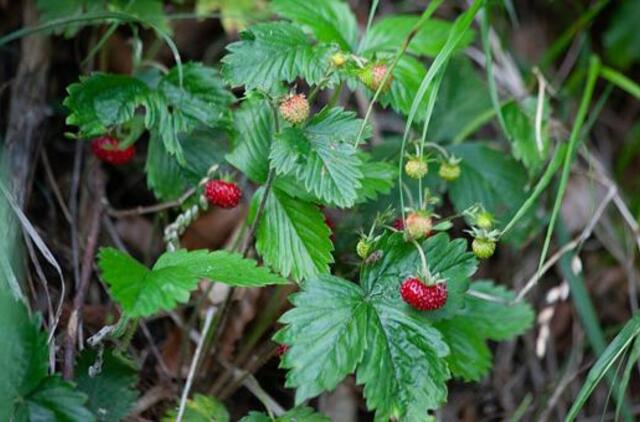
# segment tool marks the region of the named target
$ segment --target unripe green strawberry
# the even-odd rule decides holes
[[[406,221],[405,228],[406,232],[411,239],[420,239],[427,236],[431,233],[432,227],[432,221],[431,217],[428,213],[421,211],[415,211],[417,212],[412,212],[407,216]]]
[[[475,256],[480,259],[487,259],[493,255],[496,248],[496,244],[494,240],[483,238],[475,238],[472,243],[472,249]]]
[[[279,110],[284,120],[294,125],[304,122],[309,117],[310,106],[304,94],[292,94],[288,96],[280,103]]]
[[[333,54],[330,58],[331,63],[333,66],[338,68],[343,66],[346,63],[347,59],[345,55],[341,52],[336,52],[338,53]]]
[[[384,62],[379,62],[367,66],[359,73],[358,77],[364,85],[372,91],[376,92],[381,85],[388,71],[388,67]],[[381,90],[382,94],[386,92],[390,89],[393,78],[390,74]]]
[[[461,173],[460,166],[456,163],[450,162],[444,161],[446,162],[442,162],[438,173],[441,178],[446,181],[450,182],[454,181],[458,179]]]
[[[416,179],[420,179],[424,177],[428,172],[428,166],[426,161],[421,157],[415,157],[408,160],[405,165],[405,171],[410,178]]]
[[[365,259],[368,257],[370,250],[370,243],[365,238],[361,238],[358,242],[356,246],[356,250],[357,254],[360,258]]]
[[[475,224],[482,229],[488,230],[492,228],[494,219],[493,218],[492,214],[487,211],[481,211],[476,215],[475,220]]]

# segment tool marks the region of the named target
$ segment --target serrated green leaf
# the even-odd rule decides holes
[[[167,152],[164,145],[157,135],[153,134],[150,139],[146,160],[145,169],[147,184],[157,198],[167,201],[178,198],[186,189],[186,184],[182,174],[182,170],[176,159]]]
[[[330,418],[323,415],[306,406],[299,406],[293,409],[292,409],[281,416],[273,419],[264,413],[252,411],[246,416],[241,419],[240,422],[330,422]]]
[[[305,278],[311,277],[319,273],[327,273],[333,260],[331,253],[333,249],[330,239],[330,231],[324,222],[324,216],[317,206],[293,198],[275,187],[269,194],[266,201],[264,211],[258,226],[256,236],[256,249],[268,265],[286,277],[290,276],[299,281]],[[261,187],[254,196],[254,204],[261,200],[264,191]]]
[[[458,180],[449,184],[449,195],[457,212],[461,212],[474,204],[481,204],[497,218],[499,223],[506,224],[526,198],[527,175],[525,169],[513,159],[507,155],[480,143],[469,143],[450,147],[449,151],[458,157],[462,158],[461,166],[461,174]]]
[[[281,317],[279,321],[287,325],[273,337],[278,343],[291,345],[281,361],[281,366],[289,369],[286,386],[296,388],[296,403],[300,403],[325,391],[332,390],[347,375],[354,372],[364,353],[366,339],[364,334],[367,326],[368,306],[364,300],[362,290],[358,285],[330,275],[319,275],[304,282],[301,287],[302,292],[291,296],[290,301],[295,307]]]
[[[240,170],[251,179],[259,184],[266,181],[269,168],[268,160],[273,130],[273,113],[266,101],[245,101],[242,105],[234,114],[234,127],[237,132],[235,149],[226,157],[227,161]]]
[[[419,17],[410,15],[391,15],[376,21],[372,26],[366,37],[363,47],[363,54],[368,55],[384,51],[393,52],[399,49],[413,27],[417,24]],[[432,18],[426,21],[416,34],[409,46],[407,51],[414,54],[434,57],[440,52],[446,41],[453,26],[451,22]],[[474,32],[470,30],[464,36],[456,49],[461,50],[472,42],[475,36]]]
[[[160,256],[151,270],[124,253],[112,248],[101,248],[99,255],[99,264],[103,278],[109,286],[113,298],[117,300],[128,314],[133,317],[150,315],[160,310],[167,310],[187,301],[191,291],[197,284],[199,280],[205,278],[236,286],[259,286],[286,283],[286,280],[271,273],[265,267],[256,267],[256,262],[233,253],[222,251],[209,252],[205,250],[189,251],[182,250],[167,252]]]
[[[224,405],[215,398],[199,394],[195,394],[194,398],[186,402],[185,410],[183,415],[182,420],[186,422],[229,422],[230,416]],[[169,412],[162,420],[164,422],[175,422],[177,417],[177,411],[174,409]]]
[[[97,355],[95,351],[85,349],[78,361],[76,369],[76,377],[77,389],[88,396],[86,407],[92,411],[101,422],[116,422],[122,420],[131,410],[138,396],[135,386],[137,382],[137,371],[133,363],[115,354],[110,350],[105,351],[100,372],[93,377],[89,375],[89,368],[95,363]]]
[[[389,93],[385,94],[380,97],[380,103],[385,107],[389,105],[397,112],[406,115],[408,114],[416,95],[422,81],[426,75],[426,70],[423,64],[411,56],[403,55],[399,60],[393,71],[393,80]],[[425,95],[416,115],[416,121],[423,121],[426,112],[428,95]]]
[[[508,305],[516,297],[512,292],[508,291],[502,286],[495,285],[490,281],[479,281],[471,284],[470,291],[465,300],[465,307],[459,315],[452,319],[440,321],[435,324],[436,328],[441,331],[450,347],[451,353],[446,359],[453,374],[467,381],[478,381],[490,371],[492,354],[487,345],[487,340],[507,340],[521,334],[531,326],[534,318],[534,313],[530,306],[524,302]],[[484,299],[474,296],[474,292],[493,299]]]
[[[395,167],[388,163],[381,161],[371,161],[368,155],[361,153],[359,155],[362,163],[360,168],[363,174],[360,187],[357,192],[357,198],[356,203],[362,203],[377,199],[379,195],[385,195],[389,193],[395,182],[396,172]]]
[[[437,408],[446,400],[447,394],[446,382],[451,376],[443,358],[450,352],[439,331],[426,324],[424,319],[405,312],[384,300],[372,299],[373,312],[369,322],[367,334],[367,351],[357,371],[357,384],[364,384],[364,393],[368,408],[376,411],[376,420],[382,421],[392,419],[413,421],[424,420],[427,416],[427,410]]]
[[[27,310],[24,304],[15,300],[8,289],[0,291],[0,343],[0,396],[4,405],[0,405],[0,420],[10,420],[13,409],[13,403],[23,400],[31,391],[35,389],[47,374],[47,361],[48,351],[46,334],[40,330],[35,319],[30,318]]]
[[[41,421],[82,422],[92,422],[96,420],[93,414],[84,405],[87,399],[86,395],[73,389],[73,385],[63,380],[58,376],[49,376],[43,380],[37,388],[33,391],[21,402],[17,406],[14,417],[15,422]]]
[[[304,0],[276,0],[271,3],[271,9],[276,13],[291,20],[309,30],[318,41],[326,43],[335,43],[348,52],[355,49],[358,35],[358,26],[355,17],[348,4],[340,0],[318,0],[311,2]]]
[[[549,137],[546,117],[543,117],[541,138],[542,142],[541,149],[537,144],[535,126],[535,117],[537,100],[533,98],[527,98],[520,104],[513,102],[508,103],[502,107],[502,112],[506,127],[511,137],[513,153],[514,158],[522,162],[531,174],[535,175],[540,171],[545,162],[548,157],[549,149]]]
[[[292,127],[284,129],[277,137],[271,148],[270,159],[271,165],[278,174],[291,174],[303,183],[307,191],[325,203],[342,207],[352,206],[355,201],[362,176],[360,169],[360,160],[353,144],[362,120],[355,119],[353,114],[335,108],[326,109],[314,116],[307,126],[303,128]]]
[[[434,275],[438,275],[447,281],[448,297],[446,305],[439,310],[426,313],[414,311],[408,305],[403,302],[399,292],[400,285],[406,277],[415,276],[421,269],[421,263],[419,253],[413,243],[405,241],[401,233],[387,234],[383,236],[373,247],[384,252],[382,259],[373,264],[365,266],[361,274],[361,283],[368,294],[381,294],[396,307],[414,315],[432,319],[451,318],[464,306],[464,295],[469,285],[469,277],[476,271],[477,263],[473,255],[467,251],[467,245],[465,239],[457,239],[450,241],[446,233],[440,233],[432,236],[421,242],[422,247],[427,259],[430,272]]]
[[[309,84],[316,84],[323,78],[329,65],[328,57],[332,48],[326,45],[312,45],[307,36],[301,29],[287,22],[279,21],[278,22],[264,23],[255,25],[241,33],[241,40],[227,46],[229,53],[222,60],[223,64],[223,74],[234,86],[244,85],[247,90],[258,88],[268,91],[281,81],[290,82],[301,76]]]

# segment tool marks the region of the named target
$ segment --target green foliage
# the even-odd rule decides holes
[[[501,286],[494,285],[491,281],[477,281],[470,286],[470,290],[495,299],[494,302],[469,295],[465,296],[465,306],[461,313],[451,320],[438,321],[435,326],[444,336],[451,350],[451,354],[446,359],[448,364],[454,376],[459,377],[467,381],[477,381],[486,376],[491,366],[491,352],[487,345],[487,340],[501,341],[510,339],[522,333],[531,326],[535,315],[529,305],[522,302],[512,305],[507,304],[516,297]]]
[[[162,310],[170,310],[178,303],[185,303],[189,298],[190,292],[202,278],[235,286],[260,286],[286,283],[286,280],[271,273],[265,267],[256,267],[256,262],[236,254],[224,251],[209,252],[205,250],[189,251],[181,250],[163,253],[150,270],[128,255],[113,248],[102,248],[99,255],[99,265],[104,280],[110,287],[110,292],[113,298],[118,301],[130,317],[147,316]]]
[[[244,85],[247,90],[259,88],[265,91],[269,91],[282,81],[293,82],[297,77],[301,77],[311,84],[316,84],[321,80],[329,65],[329,56],[333,48],[327,45],[313,45],[305,33],[297,27],[284,21],[256,24],[240,34],[242,40],[226,46],[229,52],[223,59],[223,75],[234,86]]]
[[[14,420],[18,422],[38,420],[57,420],[74,422],[93,421],[94,417],[84,405],[87,396],[74,390],[73,386],[56,376],[48,376],[48,350],[45,332],[40,331],[38,319],[31,319],[26,308],[21,302],[16,302],[7,291],[0,291],[0,335],[3,340],[0,343],[0,370],[3,374],[0,378],[0,396],[3,404],[0,408],[0,420]]]
[[[239,421],[242,422],[330,422],[329,418],[321,414],[306,406],[299,406],[290,410],[281,416],[280,417],[272,418],[263,413],[257,412],[251,412]]]
[[[456,156],[462,158],[460,178],[449,185],[449,194],[457,212],[461,212],[474,204],[481,204],[497,218],[500,223],[505,224],[527,197],[526,191],[527,179],[526,171],[517,162],[507,155],[480,143],[470,143],[453,146],[448,150]]]
[[[333,262],[331,254],[333,247],[330,240],[330,229],[326,226],[322,212],[315,205],[295,199],[275,187],[268,195],[265,205],[264,212],[258,224],[256,236],[256,249],[267,264],[286,277],[290,276],[298,280],[329,271],[329,264]],[[261,189],[255,193],[252,215],[254,219],[256,203],[261,200],[265,190]]]
[[[364,41],[362,52],[367,55],[382,52],[394,52],[400,47],[411,30],[418,22],[419,17],[412,15],[388,15],[373,24]],[[454,25],[450,22],[432,18],[425,21],[409,45],[407,51],[413,54],[434,57],[441,51]],[[474,31],[468,31],[458,45],[456,50],[461,50],[470,44],[475,36]]]
[[[637,17],[640,16],[640,2],[633,0],[625,0],[617,2],[617,6],[611,17],[610,23],[604,35],[604,44],[606,48],[607,58],[612,63],[618,67],[627,68],[633,63],[640,60],[640,52],[638,48],[640,44],[640,32],[637,27]]]
[[[304,128],[286,128],[279,134],[271,149],[270,158],[271,165],[275,168],[278,174],[289,174],[294,176],[303,184],[308,192],[317,197],[324,203],[341,207],[352,206],[357,198],[357,191],[361,184],[362,174],[359,169],[361,163],[356,153],[356,149],[353,145],[362,122],[354,117],[354,113],[346,112],[338,108],[324,109],[314,116]]]
[[[199,394],[195,394],[193,399],[187,401],[186,404],[182,420],[186,422],[229,422],[230,416],[224,405],[215,398]],[[175,422],[177,417],[177,410],[173,409],[162,420],[165,422]]]
[[[335,42],[344,50],[348,51],[356,48],[358,33],[358,26],[356,20],[347,3],[340,0],[323,0],[312,2],[304,0],[276,0],[271,3],[271,8],[274,12],[299,24],[312,33],[316,40],[320,42],[329,43]]]
[[[136,366],[130,361],[110,350],[104,352],[101,368],[99,373],[94,376],[89,375],[89,368],[96,362],[97,353],[86,348],[79,358],[76,368],[76,377],[77,389],[88,396],[87,407],[102,422],[117,422],[126,416],[132,408],[138,396],[135,386],[138,380]]]
[[[139,107],[145,109],[144,120],[145,127],[162,139],[165,148],[168,153],[177,157],[180,162],[184,163],[184,155],[178,135],[191,132],[198,125],[213,127],[226,126],[229,121],[229,106],[234,98],[224,87],[215,70],[192,62],[182,67],[184,82],[180,86],[177,67],[172,70],[160,80],[157,87],[150,87],[142,81],[130,76],[96,73],[89,77],[81,78],[81,82],[70,85],[67,90],[69,94],[63,103],[70,111],[66,124],[78,126],[80,137],[89,138],[107,133],[115,127],[131,120]]]
[[[541,146],[536,139],[535,118],[537,100],[533,98],[528,98],[520,104],[513,102],[508,103],[502,107],[502,111],[506,127],[510,134],[511,138],[514,158],[522,162],[532,175],[538,174],[548,157],[549,149],[549,138],[548,133],[547,118],[543,117],[541,131]],[[546,103],[544,108],[548,110]]]

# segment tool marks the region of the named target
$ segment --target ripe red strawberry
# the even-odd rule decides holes
[[[431,285],[427,285],[418,278],[410,277],[403,281],[400,287],[400,292],[403,300],[415,309],[423,311],[426,310],[436,310],[442,308],[446,303],[448,295],[447,286],[445,282],[440,282]]]
[[[233,208],[237,206],[242,196],[242,192],[236,184],[231,182],[227,182],[220,179],[208,181],[205,186],[204,195],[212,205],[218,206],[222,208]]]
[[[404,230],[404,226],[405,227],[403,219],[400,217],[399,217],[395,219],[392,224],[392,227],[399,231],[400,231]]]
[[[304,122],[309,117],[310,106],[304,94],[292,94],[288,96],[280,103],[279,110],[284,120],[294,125]]]
[[[388,66],[382,62],[378,62],[364,68],[359,74],[359,78],[363,84],[372,91],[377,91],[381,85],[388,71]],[[382,94],[390,89],[393,78],[390,74],[381,90]]]
[[[277,347],[275,352],[278,357],[281,358],[282,358],[287,351],[288,351],[289,347],[287,344],[279,344]]]
[[[120,141],[116,138],[109,135],[104,135],[93,139],[91,145],[94,155],[102,161],[112,165],[120,165],[128,163],[135,156],[135,149],[133,145],[123,149],[120,148]]]

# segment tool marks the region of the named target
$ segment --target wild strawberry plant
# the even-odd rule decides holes
[[[338,0],[273,0],[269,10],[278,18],[250,25],[227,48],[219,66],[178,62],[170,69],[145,68],[140,62],[131,75],[94,72],[70,85],[64,104],[68,111],[67,122],[78,142],[91,141],[94,154],[106,166],[119,165],[132,175],[143,170],[149,187],[160,201],[180,201],[182,206],[164,232],[167,251],[149,268],[123,251],[104,246],[97,255],[100,275],[123,314],[108,335],[116,342],[124,342],[140,318],[155,316],[189,302],[192,293],[202,279],[239,288],[297,284],[273,340],[282,347],[280,366],[287,371],[286,386],[295,390],[296,407],[275,420],[325,420],[304,404],[353,375],[375,420],[424,420],[447,401],[447,384],[450,380],[479,381],[491,370],[491,352],[488,342],[512,339],[532,325],[532,309],[504,287],[492,280],[472,280],[480,259],[491,258],[508,222],[518,223],[510,235],[520,240],[530,235],[536,216],[513,217],[527,197],[525,189],[530,176],[539,174],[549,155],[546,117],[542,123],[542,137],[533,137],[533,110],[525,103],[509,102],[500,109],[512,157],[484,142],[443,142],[453,138],[447,119],[459,119],[454,126],[472,126],[477,110],[463,112],[467,86],[479,83],[469,63],[455,54],[477,39],[471,24],[486,2],[476,1],[452,23],[431,17],[442,1],[431,2],[422,16],[398,15],[374,19],[363,31],[346,3]],[[42,335],[35,332],[30,352],[37,365],[37,382],[11,392],[23,401],[13,407],[13,415],[36,414],[38,405],[71,420],[90,420],[94,417],[116,420],[126,414],[126,408],[105,409],[97,396],[84,405],[81,394],[56,377],[45,375],[46,352]],[[208,207],[234,208],[242,201],[250,203],[242,238],[232,250],[186,250],[180,246],[181,233]],[[78,389],[129,397],[136,373],[121,353],[100,350],[98,354],[83,354],[76,368]],[[362,236],[336,233],[354,247],[349,259],[339,263],[323,208],[346,210],[343,215],[361,213]],[[168,420],[204,417],[228,421],[228,413],[216,398],[190,392],[177,410],[167,415]],[[402,137],[386,136],[382,145],[374,136],[370,103],[393,109],[406,127]],[[214,339],[227,319],[228,299],[210,324],[204,324],[202,338]],[[64,403],[43,403],[45,395],[58,390]],[[243,421],[273,420],[253,411]],[[361,111],[352,106],[354,95],[365,105]],[[470,226],[469,237],[459,229],[465,223]],[[165,20],[150,25],[160,32]],[[135,165],[145,160],[144,170]]]

